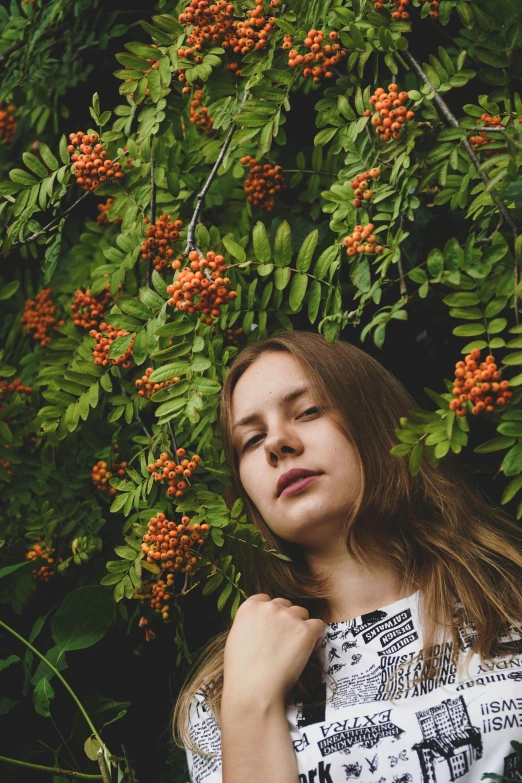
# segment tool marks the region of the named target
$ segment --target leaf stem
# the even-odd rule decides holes
[[[96,774],[87,774],[65,769],[35,764],[16,759],[9,758],[4,756],[0,756],[0,761],[11,765],[24,767],[39,771],[51,773],[74,779],[93,780],[103,780],[102,775]]]
[[[55,676],[59,679],[70,694],[84,718],[96,739],[102,748],[106,748],[88,714],[80,701],[70,686],[57,668],[47,660],[48,659],[29,642],[12,628],[0,619],[0,626],[10,633],[27,647],[48,666]]]

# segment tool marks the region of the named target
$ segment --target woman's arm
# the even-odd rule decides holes
[[[248,699],[239,694],[235,697],[224,694],[221,709],[221,731],[223,774],[223,783],[289,783],[298,783],[298,771],[296,758],[287,721],[284,700],[264,701]]]

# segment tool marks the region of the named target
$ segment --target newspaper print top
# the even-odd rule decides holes
[[[349,621],[327,624],[321,648],[325,669],[338,683],[334,699],[325,677],[324,694],[327,703],[309,710],[296,703],[287,709],[287,720],[297,760],[299,783],[342,783],[359,780],[364,783],[477,783],[485,772],[495,773],[509,780],[522,780],[522,764],[511,744],[511,740],[522,741],[522,637],[511,625],[500,640],[505,649],[484,666],[477,655],[473,655],[464,671],[459,672],[452,661],[452,642],[435,645],[433,653],[443,659],[437,677],[413,684],[421,669],[423,650],[419,618],[422,602],[420,591],[411,596]],[[191,783],[222,783],[220,730],[200,691],[191,704],[189,726],[191,735],[200,747],[217,756],[208,759],[186,750]],[[477,634],[469,622],[460,628],[458,657],[463,661]],[[402,662],[403,668],[387,687],[392,700],[387,698],[385,682]]]

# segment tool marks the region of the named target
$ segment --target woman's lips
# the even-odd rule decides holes
[[[288,496],[300,491],[306,487],[316,479],[323,474],[316,474],[318,475],[309,476],[292,483],[287,486],[281,493],[280,497]]]

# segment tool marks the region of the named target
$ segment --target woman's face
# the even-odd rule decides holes
[[[240,479],[247,493],[272,531],[285,540],[305,546],[317,551],[328,548],[339,540],[345,519],[359,493],[361,475],[355,447],[327,413],[322,413],[315,407],[318,403],[309,391],[307,380],[298,362],[290,353],[271,351],[263,354],[246,370],[237,383],[232,397],[232,419],[234,447],[238,456]],[[304,469],[320,474],[290,494],[278,492],[278,478],[291,469]]]

